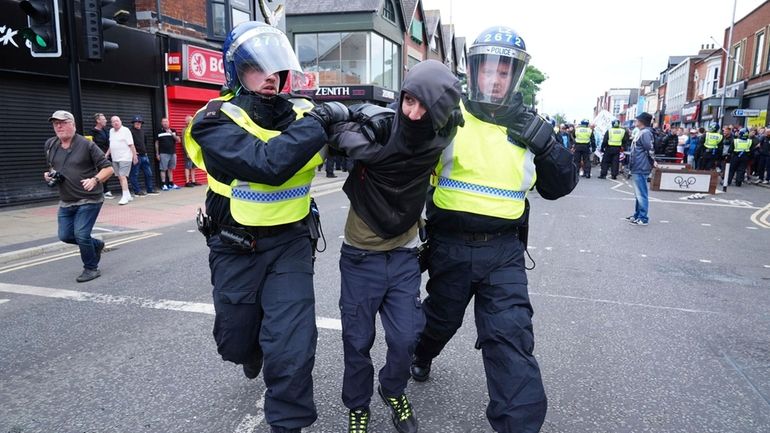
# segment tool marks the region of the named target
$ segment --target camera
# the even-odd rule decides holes
[[[53,169],[48,172],[48,177],[51,179],[46,182],[48,187],[52,187],[51,188],[55,187],[60,184],[64,181],[64,176],[60,173]]]

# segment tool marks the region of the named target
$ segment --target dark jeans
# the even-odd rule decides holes
[[[384,329],[387,347],[386,360],[379,372],[379,382],[385,395],[389,397],[398,397],[405,392],[409,378],[409,368],[419,334],[425,323],[420,301],[420,273],[416,249],[401,248],[383,252],[364,250],[343,243],[340,256],[341,288],[340,303],[345,367],[344,371],[342,397],[344,405],[350,410],[369,406],[373,392],[374,370],[370,353],[375,338],[376,326],[375,319],[378,312]]]
[[[765,180],[770,180],[770,155],[759,155],[757,173],[760,181]]]
[[[635,193],[635,206],[634,219],[639,219],[646,223],[649,221],[648,214],[649,205],[648,188],[647,177],[648,179],[649,174],[644,174],[634,173],[632,176],[632,180]]]
[[[81,258],[85,269],[94,270],[98,268],[98,260],[96,254],[96,248],[105,246],[103,242],[90,236],[103,203],[93,203],[81,205],[65,207],[59,207],[57,216],[58,222],[58,237],[63,242],[71,244],[75,244],[79,246]]]
[[[534,333],[531,319],[533,312],[528,293],[523,244],[512,235],[499,237],[488,241],[466,241],[455,239],[452,235],[431,232],[430,244],[428,296],[422,304],[427,321],[415,351],[417,358],[428,360],[436,357],[461,326],[467,305],[475,298],[474,313],[478,338],[475,346],[481,349],[490,401],[487,407],[486,415],[494,430],[500,432],[534,433],[539,432],[546,416],[547,402],[539,367],[534,354]]]
[[[146,155],[139,155],[137,164],[132,165],[129,176],[130,186],[134,193],[137,193],[141,191],[138,176],[140,169],[144,175],[145,183],[147,192],[153,192],[154,188],[152,169],[149,159]]]

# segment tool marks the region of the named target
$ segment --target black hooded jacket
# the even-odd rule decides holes
[[[456,127],[446,134],[437,134],[440,129],[444,128],[454,111],[459,111],[461,89],[459,81],[442,63],[432,60],[428,60],[415,65],[405,77],[400,98],[393,107],[396,112],[387,143],[371,143],[360,131],[360,125],[354,123],[340,124],[332,135],[331,142],[355,161],[354,167],[343,187],[355,212],[377,236],[386,239],[398,236],[408,231],[418,220],[424,207],[429,178],[443,149],[447,147],[456,133]],[[420,121],[411,121],[400,111],[405,92],[417,98],[427,111]]]

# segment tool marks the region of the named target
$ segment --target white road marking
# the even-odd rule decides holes
[[[568,299],[588,302],[612,304],[625,306],[649,308],[656,309],[668,310],[691,313],[721,314],[713,311],[671,307],[637,303],[633,303],[618,301],[580,297],[575,296],[548,294],[544,293],[530,292],[530,295],[534,295],[547,297]]]
[[[756,227],[748,227],[747,225],[746,229],[753,230],[758,230],[758,228]]]
[[[188,233],[194,233],[199,231],[195,229],[194,229],[190,229],[185,231]]]
[[[546,247],[544,248],[548,251],[550,251],[554,248],[550,247]]]
[[[257,415],[247,414],[242,420],[236,428],[234,433],[253,433],[258,425],[264,420],[264,394],[260,400],[256,402]]]
[[[528,251],[530,249],[535,250],[533,249],[537,249],[537,247],[533,246],[527,246]]]
[[[660,223],[666,224],[670,222],[671,221],[665,220],[661,220]]]
[[[763,265],[765,269],[766,268],[770,268],[770,265]]]
[[[0,304],[6,303],[10,301],[9,299],[0,299]]]
[[[698,260],[703,263],[711,263],[711,260],[703,259]]]
[[[591,250],[587,250],[581,249],[578,251],[581,253],[591,253]]]
[[[641,257],[645,258],[648,256],[645,254],[641,254]]]
[[[750,218],[753,223],[762,228],[770,228],[770,222],[768,222],[768,216],[770,216],[770,203],[764,207],[758,210],[752,214]]]
[[[79,250],[68,251],[36,257],[20,263],[5,267],[0,267],[0,274],[6,273],[30,267],[71,257],[79,256]],[[110,248],[132,242],[161,235],[160,233],[148,232],[132,236],[126,237],[106,244],[106,248]]]
[[[90,302],[104,304],[137,306],[143,308],[215,315],[213,304],[171,300],[158,300],[129,296],[114,295],[41,287],[0,283],[0,292],[13,293],[25,295],[37,296],[83,302]],[[341,321],[337,319],[321,317],[317,317],[316,321],[318,328],[337,330],[341,330]]]
[[[701,223],[701,226],[710,227],[711,225],[712,224],[706,223]]]

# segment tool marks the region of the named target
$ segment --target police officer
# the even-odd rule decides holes
[[[470,47],[468,55],[469,87],[461,102],[466,125],[459,130],[452,144],[442,152],[427,204],[429,244],[429,269],[428,296],[422,304],[427,323],[420,337],[411,368],[412,377],[419,382],[428,379],[433,362],[461,325],[467,305],[475,296],[475,315],[478,338],[476,347],[482,350],[490,400],[486,415],[495,432],[538,432],[545,418],[547,402],[537,361],[533,355],[532,305],[529,300],[524,260],[527,219],[527,193],[534,185],[543,198],[553,200],[570,193],[577,184],[577,170],[568,151],[557,141],[550,123],[524,107],[517,88],[529,59],[523,39],[511,28],[500,26],[484,30]]]
[[[617,120],[612,120],[611,127],[604,135],[601,150],[603,154],[601,165],[600,179],[606,179],[608,169],[611,165],[611,178],[616,180],[619,169],[619,158],[620,154],[623,150],[627,149],[630,143],[630,138],[625,128],[620,127],[620,122]]]
[[[740,187],[745,177],[745,172],[751,149],[752,143],[748,129],[742,128],[739,132],[738,138],[734,139],[731,147],[729,150],[730,165],[731,165],[728,177],[728,185],[732,184],[734,176],[737,176],[736,181],[736,186]]]
[[[591,154],[596,150],[596,145],[593,130],[590,126],[588,120],[585,119],[581,121],[579,126],[575,128],[575,137],[574,158],[575,166],[580,167],[581,160],[583,164],[583,177],[587,178],[591,178]]]
[[[699,168],[703,170],[713,170],[718,163],[722,155],[723,134],[719,133],[719,126],[713,122],[709,126],[708,131],[704,137],[704,147],[699,165]]]
[[[247,22],[234,27],[223,44],[223,54],[227,91],[223,96],[212,100],[194,116],[185,138],[186,151],[197,167],[207,170],[208,184],[206,207],[209,217],[201,228],[207,238],[215,312],[213,335],[222,359],[242,365],[246,378],[256,378],[264,361],[265,417],[274,432],[298,432],[317,419],[311,374],[314,363],[317,334],[315,323],[311,241],[306,221],[310,206],[309,188],[315,169],[323,160],[320,153],[333,123],[348,119],[349,113],[344,105],[337,103],[321,104],[301,118],[303,110],[279,93],[289,74],[301,72],[297,59],[285,35],[278,30],[263,23]]]

